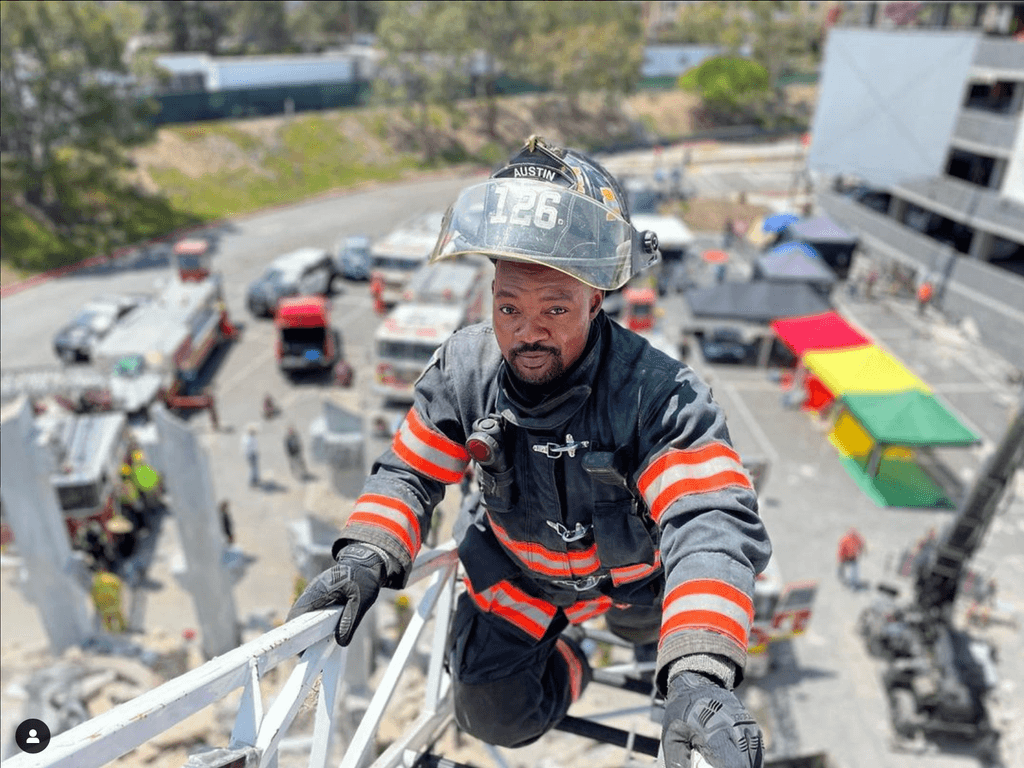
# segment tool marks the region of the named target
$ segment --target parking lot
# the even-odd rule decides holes
[[[870,582],[902,583],[891,572],[899,553],[929,531],[951,520],[949,510],[878,508],[845,472],[826,436],[826,425],[805,412],[783,406],[779,385],[762,369],[693,362],[726,410],[733,439],[741,454],[763,456],[771,466],[761,497],[761,508],[784,579],[820,583],[809,631],[780,650],[776,669],[745,686],[748,703],[766,726],[772,755],[826,753],[835,767],[850,768],[955,768],[979,765],[969,751],[893,752],[878,662],[868,656],[855,630],[856,615],[872,599],[873,589],[854,593],[841,587],[835,575],[835,549],[841,535],[854,524],[869,543],[861,575]],[[342,235],[381,235],[412,214],[442,208],[468,180],[439,178],[398,186],[365,190],[249,217],[218,230],[214,268],[223,273],[229,313],[243,325],[241,339],[226,350],[212,385],[222,428],[215,430],[204,412],[191,418],[209,453],[217,496],[230,500],[239,546],[255,560],[234,592],[240,620],[256,630],[283,618],[290,603],[296,574],[288,546],[287,524],[309,511],[341,519],[347,503],[331,492],[325,467],[312,465],[313,478],[303,483],[289,474],[283,444],[285,427],[292,423],[305,435],[308,461],[308,428],[327,398],[359,414],[373,407],[369,342],[377,322],[366,283],[346,282],[334,298],[333,324],[342,332],[347,357],[356,370],[354,387],[342,390],[325,382],[289,383],[275,367],[272,323],[251,317],[244,308],[245,289],[272,257],[305,244],[332,248]],[[928,383],[985,440],[979,448],[940,453],[950,471],[968,485],[1004,429],[1020,391],[1007,364],[934,314],[919,319],[912,304],[895,298],[866,302],[837,293],[841,311]],[[145,291],[167,276],[166,246],[158,246],[122,264],[52,281],[4,299],[1,335],[4,367],[55,363],[50,338],[79,305],[97,293]],[[996,710],[1009,766],[1024,764],[1024,654],[1020,653],[1024,608],[1024,493],[1019,493],[995,521],[974,565],[997,580],[1000,604],[1018,624],[997,623],[977,632],[998,645],[1001,681]],[[178,547],[172,524],[161,534],[149,588],[140,596],[136,619],[146,635],[176,637],[195,624],[191,602],[169,571]],[[16,569],[6,566],[2,573],[3,684],[23,673],[18,654],[46,644],[37,616],[13,585]],[[555,733],[531,748],[501,752],[510,765],[610,765],[572,737]],[[250,489],[240,443],[244,428],[258,423],[264,485]],[[671,294],[662,300],[664,333],[676,340],[684,311],[681,295]],[[284,410],[282,416],[271,422],[261,420],[260,405],[269,392]],[[580,707],[595,708],[607,694],[594,685]],[[3,733],[7,735],[18,708],[4,698]],[[739,255],[731,268],[738,278],[746,269]],[[370,458],[382,447],[378,442],[367,446]],[[444,502],[450,516],[457,492]]]

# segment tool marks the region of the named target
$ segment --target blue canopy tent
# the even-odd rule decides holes
[[[780,213],[766,217],[762,222],[761,227],[763,232],[768,233],[778,233],[790,225],[799,221],[800,217],[791,213]]]

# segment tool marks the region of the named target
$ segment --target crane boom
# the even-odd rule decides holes
[[[1024,461],[1024,400],[1023,398],[1002,440],[988,460],[952,522],[939,538],[934,548],[917,573],[915,585],[917,604],[927,612],[947,612],[953,604],[966,564],[978,549],[994,516],[1000,500],[1015,471]]]

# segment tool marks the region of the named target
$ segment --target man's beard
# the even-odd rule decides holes
[[[541,385],[549,383],[562,375],[566,371],[560,351],[556,348],[549,347],[539,344],[529,344],[520,346],[510,351],[508,360],[510,369],[517,378],[530,385]],[[551,364],[549,368],[535,378],[527,378],[522,371],[517,368],[515,362],[520,353],[545,352],[551,354]]]

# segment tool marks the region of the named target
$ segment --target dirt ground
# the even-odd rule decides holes
[[[679,215],[691,230],[699,232],[723,232],[727,219],[743,227],[770,213],[770,209],[763,205],[744,203],[726,199],[694,197],[682,203],[674,203],[664,212]]]

